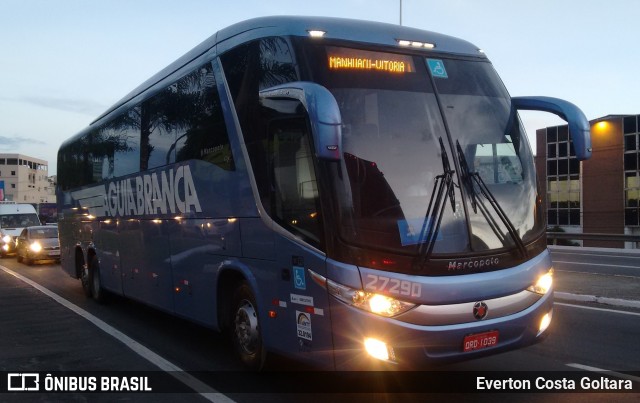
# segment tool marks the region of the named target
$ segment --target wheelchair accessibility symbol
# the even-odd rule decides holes
[[[448,76],[444,65],[442,60],[436,59],[427,59],[427,61],[428,65],[433,77],[436,78],[448,78]]]
[[[293,267],[294,277],[294,285],[296,289],[306,290],[306,282],[304,272],[304,267],[295,266]]]

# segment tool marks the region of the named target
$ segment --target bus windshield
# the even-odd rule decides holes
[[[330,47],[317,48],[318,58],[326,58],[326,63],[316,63],[318,80],[333,93],[340,108],[343,124],[343,160],[331,170],[330,182],[335,190],[339,233],[345,242],[362,247],[406,254],[417,254],[428,232],[438,230],[433,239],[433,254],[457,254],[510,248],[536,238],[543,229],[543,220],[536,206],[537,192],[533,160],[524,131],[507,93],[490,63],[483,61],[435,58]],[[439,195],[438,181],[446,176],[447,169],[454,170],[453,182],[445,195]],[[442,213],[428,214],[429,204],[439,197]]]

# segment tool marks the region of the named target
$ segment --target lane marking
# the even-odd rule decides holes
[[[621,268],[625,268],[640,269],[638,265],[631,266],[625,265],[601,264],[597,263],[579,262],[561,261],[557,260],[557,261],[552,259],[553,264],[554,263],[560,263],[576,265],[580,265],[599,266]]]
[[[554,301],[554,305],[558,305],[577,308],[591,310],[602,311],[612,313],[616,313],[635,316],[640,316],[640,313],[626,311],[612,310],[614,309],[599,308],[579,305],[569,304],[557,302]]]
[[[567,270],[554,268],[556,271],[561,272],[568,273],[585,274],[612,277],[628,278],[635,279],[640,279],[640,276],[625,275],[615,274],[601,273],[572,270]],[[566,262],[562,262],[560,263],[564,263]]]
[[[587,371],[594,372],[606,375],[609,375],[624,379],[629,380],[640,383],[640,377],[635,376],[627,374],[599,368],[589,366],[575,363],[570,363],[565,365],[567,366]]]
[[[1,265],[0,269],[28,284],[78,315],[84,318],[106,333],[110,335],[128,347],[140,356],[200,394],[204,398],[212,402],[235,403],[235,401],[194,377],[189,374],[182,369],[149,349],[115,328],[93,315],[50,290],[28,278],[17,273]]]

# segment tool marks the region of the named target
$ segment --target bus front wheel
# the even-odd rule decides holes
[[[263,345],[260,325],[255,297],[248,284],[243,280],[234,292],[231,316],[231,335],[234,347],[243,363],[248,367],[254,370],[259,370],[263,368],[266,360],[266,354]]]

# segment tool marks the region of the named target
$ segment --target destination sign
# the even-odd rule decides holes
[[[411,56],[380,52],[368,51],[355,49],[343,48],[329,47],[327,51],[328,63],[329,68],[333,70],[353,70],[374,71],[403,74],[415,72],[415,67]]]

